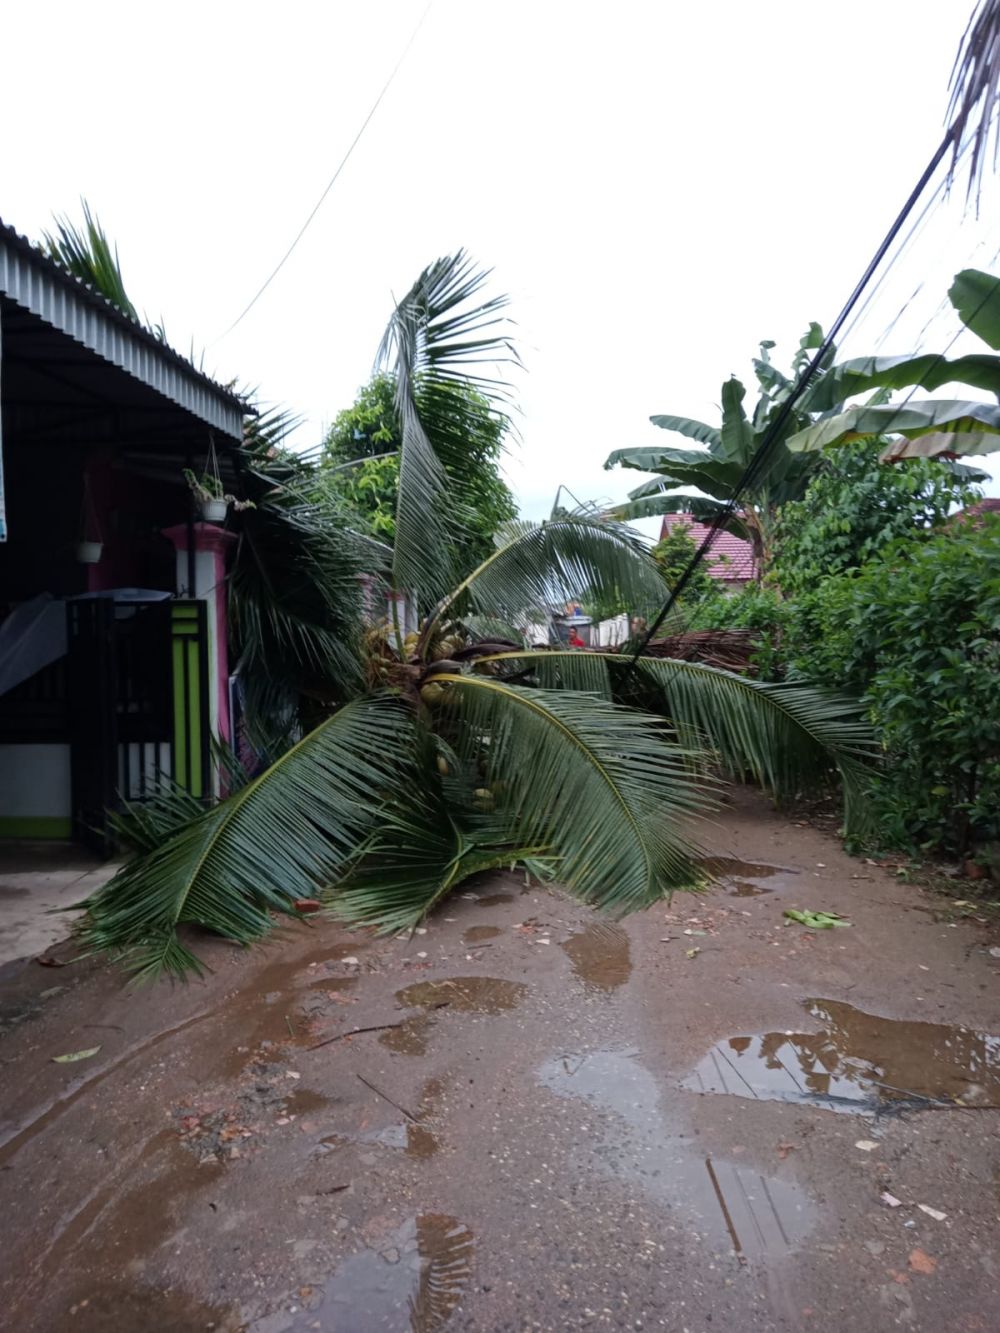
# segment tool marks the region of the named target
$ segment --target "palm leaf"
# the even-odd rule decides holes
[[[522,688],[484,676],[447,674],[436,678],[447,686],[442,722],[455,728],[455,749],[485,764],[487,784],[499,792],[498,809],[517,830],[519,842],[545,847],[559,860],[559,881],[594,905],[622,910],[633,909],[698,880],[690,831],[684,825],[709,806],[708,784],[692,782],[691,756],[670,741],[658,719],[587,694]]]
[[[1000,130],[996,118],[998,98],[1000,94],[1000,0],[981,0],[967,27],[951,78],[951,97],[948,110],[949,132],[952,138],[952,158],[949,169],[949,182],[954,179],[967,135],[971,136],[972,154],[969,170],[968,196],[978,192],[986,160],[991,129],[994,140],[994,167],[996,162]]]
[[[722,385],[722,426],[720,438],[722,455],[728,463],[736,464],[741,468],[745,467],[751,456],[755,440],[754,431],[747,419],[742,405],[746,390],[741,381],[733,376]]]
[[[650,422],[660,428],[673,431],[707,445],[714,451],[722,446],[721,434],[718,429],[697,420],[669,414],[650,415]]]
[[[97,217],[92,213],[89,203],[82,198],[83,226],[79,227],[64,216],[55,217],[56,236],[43,231],[44,247],[51,258],[113,304],[124,314],[137,323],[141,323],[139,313],[127,294],[122,275],[117,249],[109,240]]]
[[[640,656],[634,669],[660,692],[658,701],[645,698],[651,707],[659,706],[688,750],[709,746],[729,775],[742,778],[748,775],[780,800],[817,787],[833,769],[838,770],[844,783],[846,822],[851,832],[865,827],[868,766],[878,751],[860,701],[809,685],[765,683],[701,663]],[[631,690],[631,661],[625,654],[592,654],[608,661],[614,693],[620,698],[623,687]],[[515,660],[522,663],[575,655],[568,652],[513,652],[482,658],[481,663]]]
[[[178,927],[193,924],[243,944],[261,938],[271,927],[271,912],[292,913],[295,898],[312,897],[348,864],[374,823],[387,789],[412,779],[414,736],[412,713],[398,698],[375,694],[347,705],[285,753],[270,769],[225,801],[199,816],[154,850],[129,863],[87,902],[82,938],[91,949],[123,950],[137,975],[151,979],[165,970],[181,973],[201,969],[197,957],[178,939]]]
[[[865,799],[869,777],[866,765],[875,757],[876,745],[858,700],[808,685],[766,683],[699,663],[667,659],[640,658],[636,667],[662,690],[664,711],[687,744],[709,743],[725,769],[735,777],[749,776],[781,801],[817,787],[835,766],[843,782],[847,831],[857,831],[866,825],[867,809]]]
[[[576,598],[596,601],[605,605],[617,602],[627,606],[646,607],[663,598],[664,586],[659,572],[638,535],[626,527],[588,514],[570,513],[537,524],[523,519],[509,523],[497,535],[497,550],[438,604],[425,623],[423,638],[427,642],[437,624],[447,615],[461,617],[467,612],[513,616],[519,612]]]
[[[605,470],[620,466],[642,471],[667,472],[676,464],[697,465],[714,457],[711,451],[673,448],[660,446],[642,446],[615,450],[607,458],[604,465]],[[667,418],[653,418],[653,420],[666,420]]]
[[[950,300],[965,325],[993,349],[1000,350],[1000,278],[977,269],[966,269],[957,274],[949,291]]]
[[[462,535],[449,502],[448,479],[443,460],[435,450],[427,430],[437,428],[445,440],[455,429],[453,417],[445,424],[441,418],[456,407],[455,388],[473,387],[492,404],[502,405],[508,399],[507,383],[486,371],[517,359],[507,331],[505,296],[480,299],[490,272],[478,270],[463,250],[426,268],[393,311],[378,355],[377,368],[391,375],[396,386],[395,407],[401,430],[400,469],[393,560],[393,581],[396,588],[416,590],[426,597],[439,598],[453,582],[452,548]]]
[[[867,357],[855,358],[833,367],[807,395],[803,407],[810,412],[825,412],[836,408],[848,398],[880,388],[891,390],[915,386],[931,392],[951,383],[962,383],[1000,396],[1000,358],[984,354],[974,354],[950,361],[937,353],[910,357]]]
[[[911,439],[931,433],[1000,432],[1000,406],[987,403],[958,400],[929,400],[925,402],[911,402],[898,406],[858,406],[821,421],[791,436],[786,443],[791,452],[813,452],[857,439],[886,434],[899,434]]]

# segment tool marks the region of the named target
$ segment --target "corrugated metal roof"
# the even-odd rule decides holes
[[[242,398],[220,385],[155,336],[0,220],[0,292],[65,334],[226,435],[242,440],[243,418],[254,411]]]
[[[755,579],[755,566],[752,548],[749,542],[733,534],[723,531],[717,534],[706,560],[708,572],[713,579],[728,582],[746,582]],[[699,546],[709,531],[709,527],[695,519],[689,512],[664,515],[660,534],[661,540],[668,536],[672,527],[681,523],[689,529],[689,537]]]

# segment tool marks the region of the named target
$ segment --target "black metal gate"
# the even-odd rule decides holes
[[[124,802],[148,799],[173,781],[201,799],[210,793],[210,753],[207,606],[199,601],[116,602],[99,598],[68,602],[68,666],[73,836],[107,855],[111,850],[106,812]]]

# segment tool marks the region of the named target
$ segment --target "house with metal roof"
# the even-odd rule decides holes
[[[757,569],[752,547],[749,541],[726,531],[721,531],[716,536],[711,549],[705,561],[705,565],[710,577],[718,583],[723,591],[737,591],[757,579]],[[665,540],[676,527],[683,526],[694,543],[699,546],[709,532],[709,525],[700,522],[690,513],[676,513],[663,516],[660,539]]]
[[[142,798],[170,781],[204,797],[210,789],[209,737],[229,735],[224,588],[226,551],[233,538],[219,522],[203,521],[183,472],[240,449],[248,404],[230,388],[219,384],[11,228],[0,222],[0,836],[75,837],[104,846],[106,810],[124,798]]]

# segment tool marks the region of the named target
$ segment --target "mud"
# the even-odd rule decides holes
[[[684,1227],[718,1245],[729,1246],[738,1258],[756,1259],[788,1253],[808,1232],[815,1212],[804,1192],[781,1180],[698,1151],[669,1118],[655,1079],[640,1062],[637,1050],[600,1051],[581,1056],[563,1056],[542,1066],[538,1077],[543,1086],[560,1096],[582,1098],[613,1114],[616,1122],[608,1134],[606,1147],[609,1167],[615,1176],[625,1175],[654,1200],[682,1214]]]
[[[503,932],[499,927],[484,925],[470,927],[463,933],[463,942],[472,945],[502,936]]]
[[[446,1008],[457,1011],[487,1014],[496,1014],[516,1008],[527,993],[527,987],[522,984],[494,977],[461,976],[417,983],[396,992],[397,1001],[404,1007]]]
[[[1000,1108],[1000,1038],[959,1026],[887,1019],[832,1000],[807,1000],[804,1006],[811,1017],[824,1025],[818,1033],[776,1032],[730,1038],[716,1044],[683,1084],[694,1090],[753,1098],[812,1103],[836,1111],[864,1112],[919,1107],[924,1102]]]
[[[324,1333],[363,1333],[384,1330],[393,1333],[434,1333],[444,1328],[469,1283],[473,1269],[475,1242],[471,1231],[455,1218],[440,1214],[424,1213],[412,1218],[390,1235],[378,1250],[369,1249],[347,1258],[323,1287],[303,1289],[303,1309],[289,1322],[261,1321],[252,1324],[248,1333],[303,1333],[307,1330],[320,1330]]]
[[[597,921],[560,942],[571,961],[574,974],[588,987],[607,992],[615,989],[627,982],[632,970],[629,937],[621,927]]]
[[[0,1037],[1,1327],[20,1333],[131,1333],[142,1328],[215,1333],[440,1329],[444,1333],[561,1333],[565,1330],[753,1333],[984,1333],[996,1325],[1000,1280],[995,1251],[1000,1153],[997,1067],[996,936],[974,921],[937,922],[924,892],[850,859],[821,831],[790,824],[755,797],[739,796],[717,829],[718,892],[664,902],[614,926],[555,890],[513,891],[509,874],[481,881],[492,911],[458,893],[415,939],[351,934],[326,919],[284,930],[261,952],[198,939],[211,972],[193,985],[126,989],[114,968],[91,960],[55,972],[29,964],[0,983],[0,1010],[19,1018]],[[784,907],[839,911],[855,923],[851,931],[811,932],[783,926]],[[86,1066],[54,1065],[52,1054],[102,1044]],[[487,918],[492,936],[466,936]],[[741,882],[774,892],[734,893]]]

